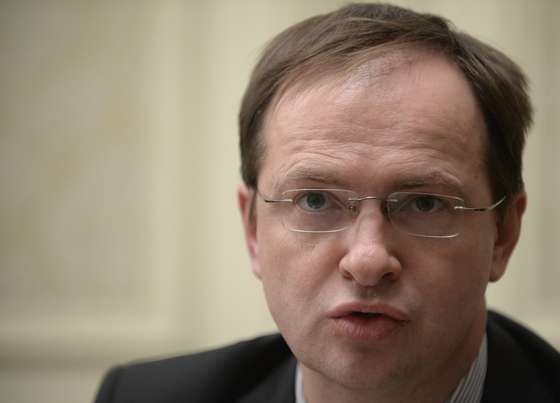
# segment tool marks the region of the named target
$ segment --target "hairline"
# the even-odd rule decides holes
[[[255,187],[258,187],[258,183],[262,169],[262,164],[266,157],[267,149],[266,134],[268,124],[282,102],[288,96],[293,97],[313,88],[328,79],[332,79],[329,85],[333,87],[359,73],[359,71],[374,60],[388,59],[388,62],[380,65],[381,71],[376,71],[376,76],[389,74],[403,63],[430,55],[441,57],[458,71],[467,84],[479,113],[482,117],[482,129],[480,143],[480,158],[491,194],[493,194],[493,187],[489,164],[490,152],[490,133],[480,101],[476,95],[471,81],[459,64],[458,60],[453,58],[450,52],[435,46],[421,42],[412,42],[410,43],[385,43],[358,53],[345,62],[339,63],[334,60],[327,60],[327,65],[315,64],[298,66],[284,78],[266,106],[261,118],[260,126],[256,133],[256,145],[259,152],[255,166],[257,175]],[[327,67],[318,74],[314,75],[314,66]],[[366,66],[365,70],[369,73],[370,69]]]

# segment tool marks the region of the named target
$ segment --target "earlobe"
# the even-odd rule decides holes
[[[238,202],[243,224],[245,239],[249,254],[252,271],[256,277],[260,279],[261,277],[258,255],[258,247],[256,227],[257,223],[255,200],[256,195],[254,190],[242,184],[238,188]]]
[[[494,246],[494,254],[492,268],[490,274],[489,280],[493,282],[498,281],[503,275],[506,269],[507,264],[516,245],[520,234],[522,218],[526,208],[527,202],[526,192],[522,191],[511,197],[505,214],[502,220],[498,220],[496,224],[497,228],[497,234]]]

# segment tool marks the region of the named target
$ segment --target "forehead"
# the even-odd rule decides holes
[[[451,174],[459,174],[461,169],[481,171],[486,133],[482,116],[469,84],[460,71],[443,56],[425,51],[404,51],[397,54],[376,58],[349,73],[302,79],[283,92],[271,106],[265,117],[263,131],[265,151],[261,174],[273,176],[276,181],[295,171],[303,172],[323,169],[330,165],[342,175],[353,167],[363,174],[377,172],[382,162],[394,167],[400,166],[402,172],[424,170],[427,176],[432,176],[443,166]],[[369,159],[371,170],[363,171]]]

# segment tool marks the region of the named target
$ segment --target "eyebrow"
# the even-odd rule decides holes
[[[403,178],[394,180],[390,187],[395,190],[410,190],[423,187],[432,186],[438,186],[455,193],[459,196],[464,196],[463,185],[461,181],[451,175],[444,174],[438,171],[433,171],[425,174],[406,176],[403,175]],[[294,182],[314,182],[322,185],[348,188],[349,182],[342,180],[339,176],[326,172],[307,167],[298,167],[288,172],[284,178],[277,178],[274,183],[274,189],[279,190],[281,186]]]
[[[452,176],[443,174],[439,172],[431,172],[427,174],[409,178],[397,182],[397,188],[403,190],[417,188],[427,186],[440,186],[453,191],[457,192],[461,195],[463,195],[463,184],[456,178]]]
[[[282,178],[278,178],[274,183],[274,188],[277,189],[281,186],[291,182],[314,182],[326,185],[343,187],[348,185],[347,183],[342,181],[340,177],[334,175],[323,171],[321,172],[317,170],[306,167],[298,167],[288,172],[286,176]]]

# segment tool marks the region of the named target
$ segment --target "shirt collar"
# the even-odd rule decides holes
[[[487,336],[485,335],[482,342],[477,356],[473,362],[467,375],[462,379],[452,395],[445,403],[480,403],[482,396],[483,388],[487,367]],[[296,403],[306,403],[303,392],[303,386],[302,373],[299,362],[296,369],[295,391]]]

